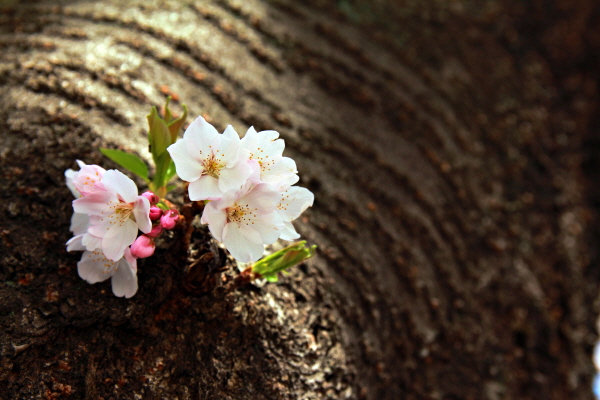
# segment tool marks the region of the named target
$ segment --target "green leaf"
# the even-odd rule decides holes
[[[159,116],[155,107],[152,107],[151,111],[147,118],[149,126],[149,133],[148,137],[151,151],[155,164],[158,164],[158,159],[162,154],[166,152],[166,148],[171,144],[170,139],[170,133],[165,121]]]
[[[169,182],[176,174],[176,170],[174,162],[173,163],[172,159],[166,171],[164,182],[165,184]]]
[[[272,283],[277,282],[278,282],[278,275],[276,274],[271,274],[273,275],[269,275],[263,276],[267,281]]]
[[[167,171],[169,167],[172,162],[172,160],[169,153],[165,151],[161,154],[155,162],[156,163],[155,167],[156,167],[155,175],[153,180],[154,184],[157,189],[165,186],[167,181],[166,179]]]
[[[315,245],[306,248],[306,241],[301,241],[295,243],[268,256],[255,263],[252,267],[252,272],[259,274],[271,282],[277,282],[277,273],[282,272],[289,268],[294,266],[314,256],[316,249]]]
[[[148,174],[148,168],[144,162],[136,155],[119,150],[113,149],[101,148],[100,150],[102,154],[103,154],[116,163],[122,167],[135,174],[140,177],[147,182],[149,181]]]
[[[183,115],[180,117],[169,122],[168,123],[168,128],[171,135],[171,143],[175,143],[177,139],[179,131],[180,131],[185,123],[186,118],[187,120],[188,111],[187,107],[184,103],[182,106],[184,111]]]
[[[165,115],[164,120],[167,125],[169,124],[172,119],[172,114],[169,108],[169,104],[172,98],[171,96],[168,96],[166,100],[165,107]]]

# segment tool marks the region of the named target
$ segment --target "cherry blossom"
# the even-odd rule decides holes
[[[295,184],[299,179],[297,173],[296,164],[291,158],[282,156],[285,144],[283,139],[278,139],[279,135],[277,131],[270,130],[258,132],[251,126],[241,140],[242,147],[250,152],[250,160],[255,160],[259,163],[260,169],[260,180],[266,183],[270,183],[277,186],[282,185],[285,190],[291,185]]]
[[[80,168],[79,172],[69,169],[64,173],[67,180],[67,186],[76,198],[78,198],[95,192],[104,191],[104,187],[102,183],[102,178],[106,170],[96,165],[87,165],[83,162],[77,159],[76,161]]]
[[[242,148],[239,136],[231,126],[227,126],[223,134],[219,134],[215,128],[199,116],[185,131],[183,138],[167,148],[176,166],[177,173],[181,179],[190,183],[188,190],[191,201],[208,200],[214,200],[220,198],[226,191],[239,189],[251,173],[250,168],[247,164],[248,158],[248,151]]]
[[[146,197],[137,195],[137,188],[134,182],[122,173],[116,170],[110,170],[103,173],[102,182],[104,190],[91,193],[74,201],[73,206],[76,213],[88,214],[90,218],[90,225],[87,231],[90,235],[87,239],[96,238],[101,239],[101,249],[108,260],[119,261],[123,256],[126,248],[131,245],[137,236],[138,229],[145,233],[151,232],[152,226],[149,216],[150,204]]]
[[[115,296],[130,298],[136,293],[138,288],[137,275],[137,260],[131,253],[130,248],[125,248],[123,257],[116,261],[110,260],[99,250],[89,251],[85,251],[77,265],[79,276],[91,284],[104,281],[111,277],[112,290]]]
[[[237,261],[244,262],[257,261],[263,254],[265,244],[272,244],[280,237],[280,229],[284,229],[284,223],[276,209],[277,203],[280,199],[280,193],[274,190],[272,185],[264,183],[255,185],[251,182],[247,182],[240,190],[227,191],[220,200],[212,201],[206,205],[200,222],[208,225],[210,231],[215,238],[223,243]]]
[[[276,207],[277,211],[284,222],[284,227],[280,231],[280,238],[284,240],[293,240],[300,237],[291,222],[297,218],[309,207],[313,205],[314,199],[314,194],[308,189],[301,187],[294,186],[280,193],[280,197],[279,202]]]

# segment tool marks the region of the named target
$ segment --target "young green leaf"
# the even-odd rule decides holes
[[[173,163],[172,159],[166,171],[164,182],[166,185],[176,174],[176,170],[174,162]]]
[[[187,106],[184,104],[182,105],[184,112],[182,116],[167,123],[169,131],[171,135],[171,143],[175,143],[177,139],[179,131],[181,130],[187,118],[188,112]]]
[[[166,148],[171,144],[170,139],[171,138],[169,130],[163,119],[159,116],[155,107],[152,107],[150,114],[147,116],[149,127],[149,136],[148,136],[151,152],[156,165],[159,156],[166,152]]]
[[[167,125],[170,123],[173,117],[169,107],[169,104],[172,98],[171,96],[168,96],[166,100],[165,107],[164,105],[165,113],[164,120]]]
[[[258,274],[271,282],[276,282],[278,279],[277,274],[314,256],[316,249],[316,245],[306,247],[306,241],[301,241],[295,243],[268,256],[255,263],[252,267],[252,272]]]
[[[148,168],[144,162],[137,156],[133,154],[118,150],[114,149],[101,148],[100,150],[102,154],[103,154],[122,167],[135,174],[147,182],[149,181],[148,174]]]

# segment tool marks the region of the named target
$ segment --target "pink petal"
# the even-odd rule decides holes
[[[84,197],[73,201],[73,208],[76,213],[79,213],[93,215],[100,215],[107,210],[108,204],[112,201],[116,200],[116,196],[114,194],[107,192],[97,192]]]

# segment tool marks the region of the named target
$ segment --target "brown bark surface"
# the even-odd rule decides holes
[[[215,1],[19,1],[0,13],[0,398],[5,399],[473,399],[591,399],[591,350],[596,337],[598,261],[589,244],[600,237],[595,212],[600,198],[595,188],[597,139],[598,8],[593,2],[405,1],[400,2],[219,0]],[[78,255],[65,252],[72,199],[64,184],[63,170],[75,167],[74,159],[114,168],[97,150],[104,146],[126,149],[147,157],[145,117],[151,105],[161,106],[170,94],[178,113],[186,102],[192,116],[203,115],[221,131],[230,123],[241,134],[249,127],[278,130],[287,143],[286,154],[297,161],[302,184],[315,192],[316,202],[296,226],[305,239],[319,246],[317,257],[263,288],[249,286],[230,292],[225,289],[237,272],[198,222],[162,241],[156,256],[139,262],[139,292],[130,300],[113,297],[108,283],[90,286],[77,276]]]

